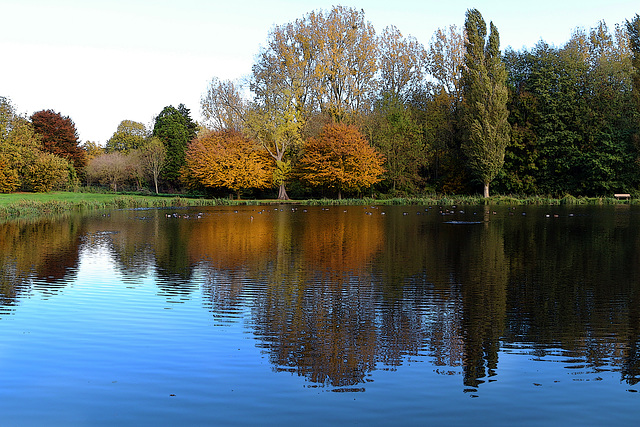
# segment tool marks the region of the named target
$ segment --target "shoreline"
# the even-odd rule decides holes
[[[368,197],[353,199],[316,199],[298,200],[252,199],[239,200],[226,198],[214,199],[195,198],[175,196],[149,196],[126,194],[56,192],[50,193],[17,193],[0,195],[0,219],[7,220],[28,217],[55,215],[64,213],[120,209],[203,206],[279,205],[288,204],[316,206],[326,205],[479,205],[597,205],[640,204],[640,199],[619,200],[614,197],[580,197],[566,196],[561,199],[548,196],[536,196],[524,197],[497,195],[485,199],[481,196],[463,196],[431,195],[420,197],[377,199]]]

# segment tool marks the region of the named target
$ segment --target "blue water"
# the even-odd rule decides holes
[[[640,414],[637,344],[640,340],[637,308],[640,212],[627,208],[499,209],[494,213],[481,208],[373,207],[341,207],[260,208],[255,207],[128,211],[2,225],[0,332],[0,424],[11,426],[74,425],[427,425],[567,425],[633,424]]]

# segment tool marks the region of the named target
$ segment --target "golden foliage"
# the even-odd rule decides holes
[[[305,153],[300,161],[301,167],[301,178],[313,186],[323,186],[339,190],[359,191],[379,182],[385,170],[383,167],[384,157],[373,147],[368,142],[355,126],[338,123],[327,124],[319,136],[309,139],[305,146]]]
[[[15,169],[11,168],[7,160],[0,155],[0,193],[9,193],[14,191],[18,189],[20,185],[20,181],[18,173]]]
[[[0,143],[0,192],[9,192],[21,189],[27,191],[46,192],[63,185],[68,181],[70,169],[70,163],[65,159],[42,150],[41,138],[34,130],[32,124],[22,117],[16,116],[8,119]]]
[[[23,170],[24,174],[23,179],[23,186],[28,190],[36,192],[48,192],[67,183],[69,176],[69,172],[71,165],[68,160],[50,153],[39,152],[34,163],[28,164]]]
[[[221,187],[233,190],[239,194],[240,190],[251,188],[266,188],[272,185],[272,171],[269,165],[269,160],[263,151],[258,150],[255,143],[238,132],[234,131],[215,131],[200,136],[190,144],[186,156],[186,163],[190,179],[208,187]]]
[[[368,104],[370,95],[376,88],[376,80],[378,47],[373,25],[364,19],[364,11],[341,6],[334,6],[329,13],[321,17],[320,25],[316,27],[319,48],[318,52],[319,60],[315,69],[316,78],[320,81],[319,91],[324,111],[328,112],[336,119],[342,119],[346,115],[359,111]]]
[[[280,91],[288,91],[293,106],[303,115],[302,119],[306,120],[311,112],[321,111],[340,121],[367,109],[376,88],[377,57],[378,47],[373,25],[364,19],[364,11],[342,6],[335,6],[329,11],[312,12],[295,22],[277,27],[270,33],[266,48],[259,54],[257,63],[253,67],[252,89],[260,99],[275,86]]]
[[[93,159],[105,153],[105,149],[96,142],[94,141],[86,141],[82,147],[86,153],[87,162],[89,162]]]

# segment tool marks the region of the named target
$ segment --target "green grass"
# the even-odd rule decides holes
[[[142,208],[152,207],[203,206],[232,205],[258,205],[287,203],[313,205],[551,205],[570,204],[574,205],[587,204],[595,205],[616,204],[640,204],[640,199],[625,201],[602,197],[575,197],[568,195],[558,199],[546,196],[523,197],[498,195],[486,199],[480,196],[453,196],[431,195],[422,197],[377,199],[372,198],[340,199],[320,199],[283,201],[275,200],[241,200],[219,199],[189,198],[173,196],[164,196],[79,192],[53,192],[49,193],[24,193],[0,194],[0,219],[52,215],[76,211]]]
[[[74,211],[103,210],[148,207],[177,206],[185,206],[189,204],[182,199],[174,197],[163,197],[93,193],[55,192],[49,193],[24,193],[4,194],[0,195],[0,218],[8,218],[57,214]]]
[[[111,203],[117,197],[122,197],[115,194],[60,192],[52,192],[48,193],[22,193],[0,194],[0,208],[10,205],[27,201],[31,202],[42,203],[56,202],[76,204],[91,203]],[[135,198],[145,198],[141,196],[131,196]]]

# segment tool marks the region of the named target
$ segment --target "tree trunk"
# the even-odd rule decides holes
[[[157,177],[154,177],[155,191],[157,195],[158,193],[158,186]]]
[[[341,191],[339,188],[338,193],[338,200],[341,200],[342,198]]]
[[[489,187],[490,183],[489,182],[485,182],[484,185],[484,198],[488,198],[489,196]]]
[[[290,200],[288,195],[286,191],[285,185],[283,182],[281,185],[280,183],[279,190],[278,199],[281,200]]]

